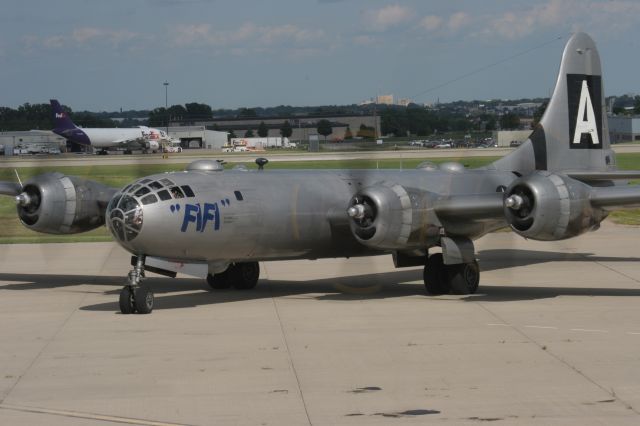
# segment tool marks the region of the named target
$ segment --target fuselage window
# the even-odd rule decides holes
[[[234,191],[234,194],[237,201],[243,201],[243,196],[241,192],[239,191]]]
[[[156,196],[153,194],[149,194],[147,195],[141,199],[142,204],[145,205],[151,204],[156,202],[158,201]]]
[[[191,188],[187,185],[186,185],[181,186],[181,187],[187,197],[194,197],[195,195]]]
[[[170,191],[173,197],[177,199],[182,198],[184,198],[184,195],[179,187],[175,186],[170,188]]]
[[[158,197],[163,201],[169,200],[172,198],[168,190],[162,190],[158,192]]]
[[[149,187],[156,190],[164,188],[163,187],[163,185],[159,182],[156,181],[149,183]]]

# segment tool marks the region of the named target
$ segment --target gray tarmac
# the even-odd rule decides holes
[[[0,245],[0,425],[97,425],[110,424],[269,425],[436,424],[581,425],[640,424],[640,229],[605,223],[600,231],[573,240],[551,243],[528,242],[508,232],[493,234],[477,242],[483,272],[480,291],[475,296],[425,296],[419,268],[394,270],[389,256],[361,259],[262,263],[262,281],[254,291],[208,291],[201,280],[183,277],[174,280],[150,275],[147,281],[156,290],[156,308],[150,316],[120,315],[116,301],[128,267],[128,255],[113,243]]]

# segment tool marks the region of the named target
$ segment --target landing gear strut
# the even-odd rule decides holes
[[[254,288],[258,282],[260,273],[259,262],[247,262],[245,263],[235,263],[229,266],[224,272],[213,274],[209,273],[207,276],[207,282],[212,289],[226,289],[232,286],[236,289],[241,290],[246,290]]]
[[[478,262],[474,260],[473,262],[450,265],[445,265],[443,261],[443,255],[439,252],[429,257],[423,273],[424,282],[427,293],[431,295],[452,294],[464,295],[473,294],[477,291],[480,279],[480,272]]]
[[[144,271],[145,261],[145,256],[141,254],[137,259],[133,269],[128,274],[127,283],[122,289],[120,293],[119,302],[120,309],[122,314],[131,314],[136,312],[140,314],[148,314],[152,312],[154,303],[154,295],[149,287],[141,284],[141,282],[145,277]]]

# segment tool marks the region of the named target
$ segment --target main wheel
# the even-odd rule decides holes
[[[443,260],[443,256],[441,253],[437,253],[430,256],[428,259],[424,269],[423,276],[425,287],[428,294],[435,295],[448,294],[450,291],[450,285]]]
[[[133,298],[133,294],[130,286],[126,286],[121,289],[119,300],[119,306],[122,314],[132,314],[135,310]]]
[[[225,271],[218,274],[208,274],[206,279],[209,286],[213,289],[226,289],[231,287],[230,271],[229,270],[231,267]]]
[[[258,282],[260,273],[259,262],[249,262],[247,263],[240,263],[233,265],[230,269],[231,280],[234,287],[240,290],[246,290],[254,288]]]
[[[447,267],[451,284],[451,289],[453,294],[463,295],[474,294],[477,290],[479,286],[480,276],[479,266],[477,261],[461,264],[451,265]]]
[[[134,289],[134,302],[136,310],[139,314],[148,314],[152,312],[154,304],[154,295],[152,291],[148,287],[144,286],[139,286]]]

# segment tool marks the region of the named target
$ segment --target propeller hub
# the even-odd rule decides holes
[[[356,204],[348,208],[347,213],[351,218],[358,219],[363,219],[365,216],[365,209],[364,205],[360,204]]]
[[[519,210],[522,206],[524,202],[524,200],[520,195],[514,194],[505,199],[505,206],[513,210]]]
[[[16,204],[23,207],[29,205],[31,202],[31,197],[25,192],[23,192],[15,197],[15,200]]]

